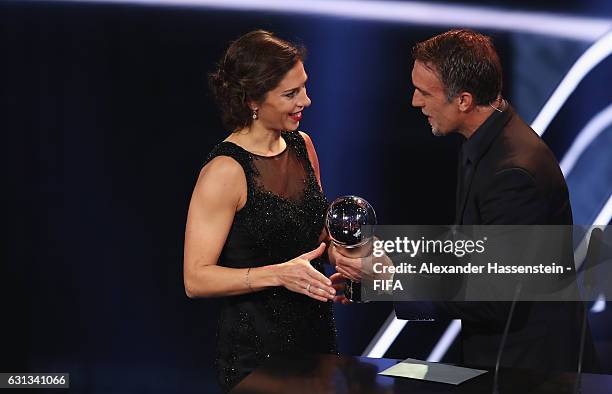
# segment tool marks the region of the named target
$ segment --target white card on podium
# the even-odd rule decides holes
[[[485,370],[481,370],[454,366],[445,364],[430,362],[409,358],[383,371],[378,374],[389,376],[400,377],[458,385],[468,380],[488,372]]]

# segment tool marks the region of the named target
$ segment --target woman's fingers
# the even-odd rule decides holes
[[[326,248],[326,244],[322,242],[317,248],[309,252],[305,253],[301,256],[300,257],[309,261],[319,257],[323,254]]]
[[[336,294],[336,289],[332,285],[332,281],[312,266],[306,257],[316,257],[325,250],[323,242],[318,248],[301,256],[281,265],[282,266],[281,283],[288,289],[295,292],[304,294],[310,297],[324,302],[332,299]]]
[[[330,292],[327,288],[328,286],[316,281],[305,279],[307,280],[302,280],[301,285],[298,285],[298,289],[296,289],[298,293],[301,293],[306,295],[317,300],[325,302],[333,299],[336,294],[336,290],[332,287]]]
[[[331,286],[332,283],[331,280],[324,275],[313,267],[312,266],[309,262],[304,260],[307,275],[314,280],[323,284],[323,286]]]
[[[310,283],[318,289],[331,295],[331,296],[335,295],[335,290],[332,285],[332,281],[324,275],[311,266],[310,263],[307,263],[306,272],[309,278]]]
[[[336,292],[335,288],[319,283],[313,283],[308,289],[310,293],[327,299],[331,299],[335,296]]]

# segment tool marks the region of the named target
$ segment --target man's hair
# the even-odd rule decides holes
[[[485,105],[495,100],[502,91],[502,70],[499,58],[489,37],[464,28],[460,30],[452,30],[436,36],[415,45],[412,53],[413,59],[419,61],[436,72],[443,84],[449,101],[462,91],[471,93],[476,105]]]

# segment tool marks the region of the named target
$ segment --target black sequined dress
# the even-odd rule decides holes
[[[237,212],[218,262],[220,266],[236,268],[255,267],[285,262],[317,247],[324,222],[324,216],[328,203],[319,187],[309,160],[304,140],[298,132],[282,132],[287,148],[278,155],[267,157],[255,155],[230,142],[222,142],[214,148],[205,163],[218,156],[230,156],[243,167],[247,183],[247,200],[245,206]],[[215,362],[219,383],[224,391],[228,391],[267,358],[277,353],[336,353],[336,334],[331,302],[323,303],[303,295],[289,291],[281,286],[266,290],[237,296],[225,297],[217,327],[217,345]],[[310,263],[319,271],[323,272],[322,262],[314,260]]]

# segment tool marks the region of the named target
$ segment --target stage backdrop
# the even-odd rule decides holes
[[[329,200],[348,193],[363,196],[375,206],[381,224],[445,224],[453,221],[457,138],[434,138],[421,112],[411,107],[411,48],[415,43],[459,24],[436,22],[436,12],[422,20],[386,20],[372,16],[282,9],[229,9],[195,6],[134,5],[80,2],[3,1],[0,5],[0,94],[5,237],[2,266],[3,348],[0,354],[0,372],[69,372],[75,393],[184,393],[217,392],[212,368],[218,300],[190,300],[185,296],[182,279],[183,232],[190,195],[206,153],[229,133],[222,126],[205,79],[231,40],[252,29],[263,28],[305,45],[310,53],[305,63],[312,106],[305,111],[301,128],[311,135],[319,155],[324,190]],[[475,27],[493,36],[505,69],[504,94],[528,122],[532,122],[572,65],[598,37],[533,31],[531,26],[496,27],[490,22]],[[601,214],[612,191],[611,129],[606,123],[568,171],[576,222],[590,225]],[[543,135],[561,161],[587,124],[610,108],[610,60],[596,67],[569,98]],[[361,355],[392,310],[391,304],[377,303],[335,307],[341,353]],[[408,324],[386,356],[427,358],[449,322]],[[497,13],[516,6],[532,15],[550,16],[546,11],[573,13],[584,20],[610,22],[610,6],[604,2],[575,2],[563,8],[552,1],[526,4],[504,1]],[[610,353],[610,318],[604,302],[591,317],[598,345],[607,360]],[[477,15],[483,2],[473,1],[466,5]],[[444,357],[452,361],[453,348]]]

